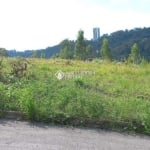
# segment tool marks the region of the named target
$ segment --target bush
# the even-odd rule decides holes
[[[10,62],[11,68],[12,66],[12,70],[11,74],[19,78],[21,78],[25,76],[26,74],[28,62],[26,59],[24,59],[19,58],[15,60]]]

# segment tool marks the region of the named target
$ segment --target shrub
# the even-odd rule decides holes
[[[10,62],[11,68],[12,66],[12,70],[11,74],[19,78],[24,77],[26,74],[28,62],[26,59],[19,59],[21,58],[17,59],[13,61]]]

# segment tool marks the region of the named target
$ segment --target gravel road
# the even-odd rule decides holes
[[[31,123],[23,121],[7,120],[0,119],[0,150],[150,150],[150,137],[145,136],[133,135],[123,134],[119,133],[93,129],[75,128],[59,126],[48,125],[39,123]]]

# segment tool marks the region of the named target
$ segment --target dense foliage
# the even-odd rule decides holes
[[[84,31],[80,30],[78,33],[78,35],[75,45],[75,58],[81,60],[85,60],[86,58],[86,45],[84,35]]]
[[[140,55],[140,50],[137,44],[138,43],[134,43],[132,47],[131,48],[131,53],[128,58],[128,61],[132,63],[136,64],[140,63],[141,60]]]
[[[108,37],[112,51],[113,56],[117,59],[122,59],[127,58],[130,53],[131,47],[134,43],[137,43],[141,51],[140,50],[141,57],[145,57],[145,58],[150,60],[150,28],[142,28],[144,29],[138,28],[134,28],[136,29],[121,31],[123,30],[115,32],[105,37]]]
[[[100,51],[101,55],[101,56],[104,60],[111,61],[112,59],[111,48],[109,47],[109,43],[107,38],[104,38],[102,44]]]
[[[0,48],[0,57],[5,56],[5,57],[8,56],[7,50],[4,48]]]
[[[73,52],[74,48],[74,46],[72,42],[67,39],[64,40],[60,43],[61,47],[60,54],[59,52],[59,57],[65,59],[72,59],[74,54]]]

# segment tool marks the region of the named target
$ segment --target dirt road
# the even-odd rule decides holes
[[[25,122],[10,120],[0,120],[0,150],[150,150],[150,137],[144,136],[139,136],[123,134],[112,132],[108,132],[100,130],[75,128],[68,127],[61,127],[57,126],[40,124],[36,123],[36,124]]]

